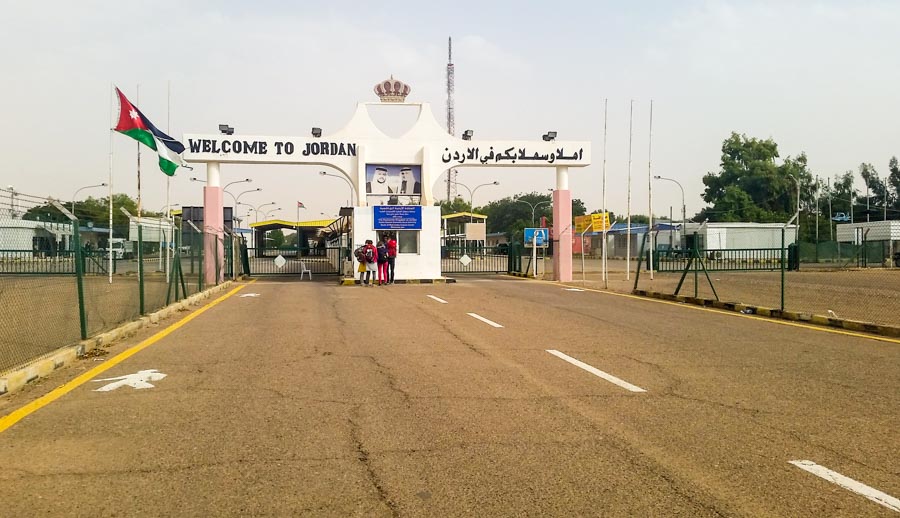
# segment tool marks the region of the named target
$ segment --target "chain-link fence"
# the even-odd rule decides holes
[[[22,365],[39,357],[160,309],[171,303],[205,289],[204,263],[212,260],[216,280],[241,275],[241,261],[234,258],[241,251],[241,243],[226,232],[224,238],[208,231],[204,232],[187,222],[163,216],[137,218],[123,210],[112,226],[106,222],[75,219],[74,203],[61,204],[51,199],[0,189],[0,305],[4,315],[0,322],[0,373]]]
[[[591,287],[630,292],[635,289],[703,298],[843,319],[855,320],[883,325],[900,326],[900,317],[896,310],[900,302],[900,271],[896,249],[900,243],[879,241],[795,243],[791,232],[787,231],[783,247],[780,229],[733,228],[693,239],[674,239],[673,246],[660,246],[654,250],[652,276],[650,271],[648,245],[643,236],[632,236],[639,244],[639,251],[631,263],[618,259],[609,259],[605,270],[602,263],[600,243],[590,253],[573,255],[574,282]],[[660,232],[655,241],[669,245],[667,232]],[[552,260],[546,263],[552,270]]]

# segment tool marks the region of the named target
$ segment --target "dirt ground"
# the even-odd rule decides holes
[[[900,315],[897,310],[900,305],[900,269],[869,268],[865,269],[808,268],[795,272],[785,272],[784,308],[789,310],[895,326],[900,326]],[[710,272],[710,279],[720,300],[779,309],[781,302],[781,271],[766,272]],[[645,269],[640,274],[638,289],[674,294],[681,273],[654,273],[654,280]],[[620,292],[630,292],[634,287],[635,272],[633,264],[628,280],[624,261],[610,261],[609,289]],[[601,289],[605,286],[600,271],[599,261],[587,262],[584,272],[585,286]],[[700,272],[697,277],[697,296],[707,298],[715,297],[704,274]],[[679,294],[694,296],[694,276],[691,272],[686,278]],[[581,285],[582,273],[580,259],[573,263],[575,285]]]

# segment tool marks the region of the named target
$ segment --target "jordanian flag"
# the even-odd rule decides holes
[[[141,113],[139,109],[130,102],[118,88],[116,88],[120,104],[119,120],[115,130],[136,140],[157,152],[159,157],[159,166],[162,172],[169,176],[173,176],[176,170],[180,166],[189,168],[181,156],[185,149],[184,145],[161,131]]]

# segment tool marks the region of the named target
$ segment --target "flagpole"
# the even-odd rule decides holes
[[[633,98],[630,102],[629,132],[628,153],[628,165],[627,188],[627,224],[626,247],[626,280],[630,280],[631,242],[631,180],[632,158],[633,119]]]
[[[140,151],[140,143],[138,140],[137,145],[137,209],[138,225],[141,224],[140,218],[142,217],[142,208],[141,185],[141,163],[140,159],[141,155]],[[140,103],[140,84],[137,85],[136,100],[138,106]]]
[[[166,221],[169,234],[166,244],[166,279],[168,284],[170,272],[171,256],[170,244],[175,242],[174,235],[174,225],[169,223],[171,221],[170,190],[171,177],[167,175],[166,180]],[[170,79],[167,83],[167,134],[171,135],[170,121],[171,109],[171,82]]]
[[[648,264],[650,275],[650,280],[654,279],[653,259],[654,239],[652,231],[653,222],[652,205],[652,134],[653,112],[653,101],[651,98],[650,103],[649,125],[648,142],[648,212],[648,225],[649,259]]]
[[[113,228],[113,135],[115,124],[113,117],[115,100],[114,86],[110,84],[111,88],[110,117],[111,126],[109,132],[109,150],[108,173],[108,231],[108,242],[107,246],[108,254],[108,283],[112,284],[113,258],[112,248]]]
[[[604,122],[603,145],[602,180],[602,191],[603,213],[608,214],[607,204],[606,175],[607,139],[608,98],[604,98]],[[602,276],[604,283],[604,288],[608,290],[608,286],[607,237],[607,226],[605,223],[602,233],[603,239],[601,253]],[[608,216],[604,216],[606,219]]]

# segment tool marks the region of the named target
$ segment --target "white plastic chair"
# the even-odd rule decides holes
[[[306,262],[300,261],[301,269],[300,279],[302,280],[303,276],[304,273],[308,274],[309,280],[311,280],[311,274],[312,274],[311,270],[307,268],[307,267],[305,263]]]

